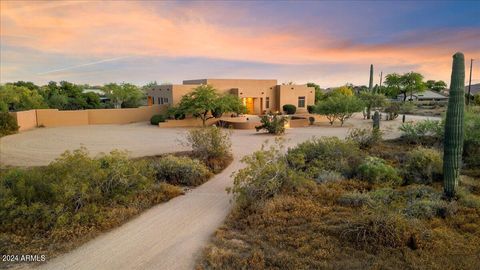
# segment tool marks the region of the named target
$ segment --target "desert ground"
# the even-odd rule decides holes
[[[47,261],[40,269],[192,269],[196,258],[211,236],[222,223],[229,212],[231,207],[230,195],[224,189],[232,184],[231,174],[243,166],[240,159],[258,149],[267,140],[273,141],[273,136],[257,133],[253,130],[233,130],[232,135],[232,146],[234,161],[229,167],[206,183],[166,203],[155,206],[122,226],[104,234],[68,253]],[[94,155],[114,149],[126,149],[135,157],[187,150],[185,146],[178,144],[188,129],[169,129],[150,126],[145,123],[137,123],[128,125],[113,125],[45,128],[41,128],[5,137],[0,140],[0,156],[2,165],[31,166],[48,164],[64,151],[84,146]],[[287,146],[292,146],[315,136],[336,136],[344,139],[351,127],[369,127],[372,121],[364,120],[361,115],[357,115],[343,127],[336,126],[331,127],[323,123],[315,126],[288,129],[285,136]],[[398,127],[401,123],[401,117],[393,121],[382,121],[382,128],[387,139],[399,136]],[[411,117],[406,120],[426,119],[426,117]]]

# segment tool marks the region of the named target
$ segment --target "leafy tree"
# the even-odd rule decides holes
[[[391,96],[396,96],[402,93],[404,97],[403,100],[405,102],[407,98],[407,94],[410,93],[411,98],[414,92],[422,92],[425,88],[425,84],[423,81],[423,77],[420,73],[410,72],[402,75],[395,73],[389,74],[386,76],[385,83],[389,91],[388,91]]]
[[[205,128],[206,125],[206,121],[214,116],[208,115],[218,107],[218,103],[219,95],[215,88],[210,85],[200,85],[191,92],[183,96],[179,102],[177,112],[180,112],[186,115],[189,114],[202,119],[202,123]]]
[[[0,85],[0,111],[17,111],[34,109],[47,107],[43,100],[42,96],[35,90],[31,90],[24,86],[17,86],[10,84]]]
[[[426,88],[438,92],[442,90],[447,88],[447,84],[443,81],[441,80],[437,81],[433,80],[429,80],[425,82],[425,84]]]
[[[239,113],[246,110],[238,97],[231,95],[220,95],[215,88],[210,85],[200,85],[191,92],[183,96],[178,105],[176,112],[177,114],[192,115],[201,118],[203,126],[205,128],[207,120],[216,116],[218,117],[225,112],[235,112]]]
[[[247,112],[246,108],[243,104],[241,100],[241,99],[234,95],[230,94],[226,94],[221,96],[216,101],[216,106],[212,112],[212,115],[217,118],[222,117],[223,113],[230,112],[236,113],[238,114]]]
[[[315,90],[315,103],[319,102],[322,98],[323,98],[324,94],[319,85],[318,85],[314,83],[311,82],[307,83],[308,88],[309,87],[313,87]]]
[[[140,101],[144,95],[139,89],[138,87],[132,84],[126,83],[119,84],[113,83],[105,85],[102,89],[110,99],[115,105],[115,108],[138,107]]]
[[[373,108],[380,107],[384,106],[387,102],[385,95],[371,92],[363,92],[361,93],[360,93],[359,97],[364,103],[366,107],[366,115],[367,119],[371,119],[371,111]]]
[[[17,81],[18,82],[14,82],[13,85],[20,87],[25,87],[31,90],[39,90],[40,88],[39,86],[34,84],[33,82]]]
[[[85,109],[93,109],[100,108],[101,106],[100,102],[100,98],[98,94],[91,92],[87,92],[89,93],[83,93],[82,95],[84,99],[86,104]]]
[[[332,91],[335,94],[340,94],[346,96],[353,96],[353,92],[352,88],[351,88],[347,86],[342,86],[337,88]]]
[[[316,107],[315,112],[319,114],[325,115],[329,121],[332,126],[334,121],[338,119],[341,123],[341,126],[343,126],[344,122],[354,114],[352,113],[358,112],[362,110],[364,106],[363,102],[355,96],[334,95],[320,102]]]

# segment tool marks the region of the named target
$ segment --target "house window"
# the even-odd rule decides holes
[[[304,108],[305,106],[305,97],[303,96],[299,97],[298,98],[298,107],[300,108]]]
[[[156,98],[158,99],[158,104],[163,104],[163,102],[161,102],[161,98],[160,97]]]
[[[267,110],[270,106],[270,99],[271,98],[267,97],[265,99],[266,105],[265,103],[265,107]]]
[[[155,101],[154,97],[151,97],[152,103],[152,105],[155,104]]]
[[[167,104],[168,104],[168,98],[164,98],[164,103]]]

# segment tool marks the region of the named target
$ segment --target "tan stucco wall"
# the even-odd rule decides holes
[[[88,113],[88,123],[92,125],[97,124],[125,124],[132,123],[136,122],[149,121],[152,116],[156,114],[166,113],[167,105],[154,105],[152,106],[145,106],[137,108],[111,109],[102,109],[86,110]]]
[[[16,112],[18,125],[26,127],[26,129],[20,129],[21,131],[39,126],[49,127],[70,126],[102,124],[123,124],[146,121],[149,121],[151,117],[156,114],[161,114],[166,112],[167,106],[152,105],[154,106],[144,106],[137,108],[111,109],[97,109],[87,110],[65,111],[60,111],[57,109],[41,109],[22,112]]]
[[[13,115],[17,121],[17,125],[19,126],[19,131],[23,131],[32,129],[36,127],[37,127],[37,121],[36,110],[27,110],[29,111],[12,112],[11,115]]]
[[[314,101],[315,97],[314,88],[312,87],[308,87],[305,85],[278,85],[277,88],[278,93],[279,111],[283,111],[282,110],[283,105],[288,104],[294,104],[297,108],[297,113],[307,113],[307,105],[314,105]],[[298,97],[305,96],[305,107],[302,108],[298,107]]]
[[[86,110],[68,111],[60,111],[57,109],[38,109],[37,112],[37,122],[38,126],[51,127],[65,126],[69,126],[88,125],[88,113]]]

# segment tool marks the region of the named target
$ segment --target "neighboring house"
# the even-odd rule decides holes
[[[412,97],[413,101],[444,101],[448,100],[448,97],[439,93],[429,90],[425,90],[425,91],[417,93],[413,93]],[[397,96],[397,100],[403,100],[404,96],[405,95],[401,94]],[[411,99],[410,98],[410,94],[407,95],[407,100]]]
[[[92,88],[88,88],[90,89],[83,89],[82,93],[89,93],[91,92],[96,94],[99,95],[100,101],[103,103],[109,102],[110,100],[106,95],[104,91],[100,89]]]
[[[147,90],[148,104],[165,104],[174,106],[178,104],[182,96],[190,92],[196,87],[205,84],[210,85],[223,94],[227,93],[235,95],[241,98],[249,114],[262,114],[270,112],[282,111],[282,106],[286,104],[294,104],[297,108],[297,112],[302,113],[307,112],[307,105],[314,105],[315,93],[315,88],[304,85],[279,85],[277,80],[234,79],[200,79],[198,80],[186,80],[180,85],[176,85],[170,84],[155,86]]]
[[[480,83],[476,84],[472,84],[471,87],[470,92],[471,96],[475,96],[476,94],[480,94]],[[465,93],[468,94],[468,87],[469,89],[468,85],[466,86],[465,87]]]

